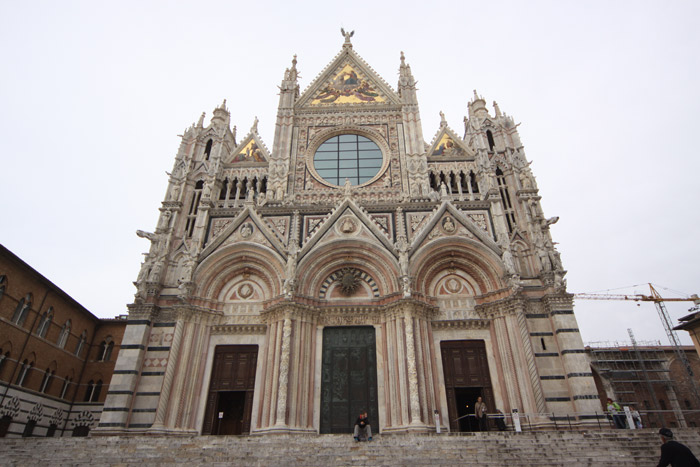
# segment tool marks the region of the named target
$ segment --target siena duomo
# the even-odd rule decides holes
[[[601,413],[601,405],[573,311],[572,295],[566,291],[565,271],[550,234],[551,219],[542,213],[537,185],[512,118],[477,94],[463,97],[467,115],[463,130],[450,129],[444,118],[424,135],[413,73],[402,52],[398,61],[399,79],[394,89],[355,52],[348,33],[341,50],[302,93],[299,86],[296,56],[282,78],[274,139],[269,147],[258,134],[257,119],[248,133],[238,140],[225,102],[185,131],[175,158],[155,231],[138,233],[152,242],[135,282],[137,289],[96,433],[264,434],[269,433],[349,433],[360,409],[368,410],[373,432],[435,432],[437,410],[443,429],[460,430],[459,420],[481,396],[490,412],[528,412],[533,427],[552,426],[557,415],[580,414],[568,422],[579,427],[595,422],[584,414]]]

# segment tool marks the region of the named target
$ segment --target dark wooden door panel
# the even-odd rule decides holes
[[[466,397],[465,388],[472,388],[469,392],[478,391],[473,394],[482,396],[487,405],[489,412],[494,410],[493,396],[484,341],[478,340],[464,340],[460,341],[441,341],[441,352],[446,390],[446,395],[451,429],[458,432],[461,424],[455,420],[465,411],[463,407],[458,407],[458,399]],[[457,398],[457,392],[464,395]]]
[[[216,346],[202,432],[204,434],[215,434],[228,432],[237,433],[250,431],[250,420],[252,413],[252,401],[254,389],[258,347],[249,345],[227,345],[223,346]],[[242,419],[237,415],[229,419],[228,412],[233,411],[237,412],[240,410],[244,414]],[[223,409],[226,422],[220,425],[218,415]],[[223,400],[230,400],[230,403],[224,404]],[[241,395],[234,397],[233,391]]]

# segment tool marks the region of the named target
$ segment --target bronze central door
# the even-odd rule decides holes
[[[352,433],[355,421],[362,409],[367,411],[373,431],[378,432],[377,374],[376,367],[375,328],[369,327],[328,327],[323,329],[322,375],[321,392],[320,433]]]

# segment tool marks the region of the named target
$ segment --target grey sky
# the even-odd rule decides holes
[[[341,49],[340,26],[355,30],[354,49],[395,88],[401,50],[418,81],[424,136],[428,143],[437,133],[442,109],[453,131],[463,134],[463,117],[474,90],[520,122],[521,139],[538,181],[545,215],[562,217],[551,230],[562,254],[570,292],[589,292],[651,282],[685,293],[700,293],[698,214],[700,165],[695,134],[700,106],[699,67],[700,34],[697,27],[700,2],[647,2],[263,2],[21,2],[4,0],[0,2],[0,135],[2,139],[0,203],[2,214],[0,242],[100,317],[125,314],[147,241],[135,236],[135,229],[154,230],[181,131],[226,99],[241,140],[257,115],[263,140],[271,149],[280,80],[295,53],[304,89]],[[653,304],[577,301],[576,311],[584,341],[625,340],[630,326],[638,339],[667,341]],[[674,322],[691,304],[668,304]]]

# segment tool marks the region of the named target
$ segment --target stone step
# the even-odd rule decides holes
[[[569,467],[573,465],[653,465],[659,458],[660,441],[655,429],[629,431],[621,430],[586,432],[551,432],[397,435],[378,435],[373,442],[355,443],[349,435],[221,436],[142,436],[116,437],[3,439],[0,443],[0,457],[3,465],[131,465],[142,467],[167,464],[260,466],[275,465],[291,466],[368,465],[444,465],[467,464],[490,465],[560,465]],[[676,438],[700,455],[700,434],[694,429],[676,429]]]

